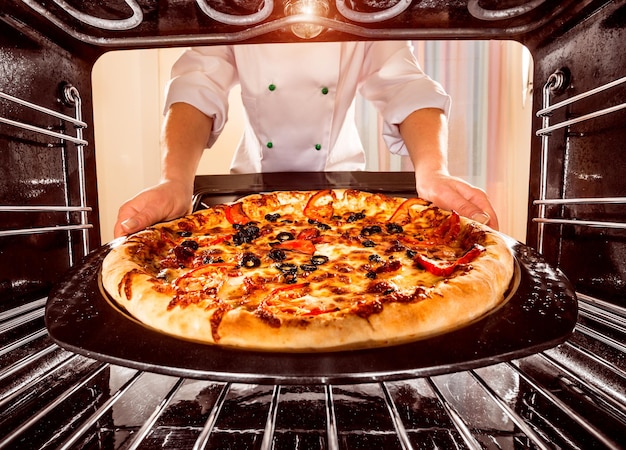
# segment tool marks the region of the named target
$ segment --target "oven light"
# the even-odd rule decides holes
[[[285,5],[285,15],[299,15],[313,17],[327,17],[329,10],[329,6],[327,0],[288,0]],[[303,22],[292,25],[291,28],[292,32],[297,36],[303,39],[310,39],[316,37],[324,30],[324,26]],[[302,20],[306,20],[305,16]]]

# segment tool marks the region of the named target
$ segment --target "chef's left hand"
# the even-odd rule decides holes
[[[463,216],[487,225],[497,231],[499,227],[497,216],[486,194],[482,189],[478,188],[459,178],[443,173],[433,173],[426,176],[421,176],[416,179],[416,188],[419,196],[430,201],[437,206],[444,209],[453,210]]]

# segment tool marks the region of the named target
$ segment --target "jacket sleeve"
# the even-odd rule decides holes
[[[214,120],[213,127],[207,146],[210,147],[220,135],[228,118],[228,97],[231,89],[238,81],[235,59],[231,48],[227,46],[212,46],[208,47],[194,47],[186,50],[173,65],[170,79],[166,86],[166,99],[164,109],[165,113],[173,103],[181,102],[192,105]]]
[[[451,99],[440,84],[429,77],[422,71],[412,51],[412,46],[409,42],[401,41],[387,42],[382,41],[369,43],[366,53],[361,77],[362,81],[359,92],[367,99],[372,102],[382,116],[383,122],[383,137],[391,153],[405,155],[409,154],[399,132],[399,124],[409,115],[416,110],[426,108],[439,108],[449,115]]]

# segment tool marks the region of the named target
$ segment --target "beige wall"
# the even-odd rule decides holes
[[[178,49],[160,49],[156,50],[139,50],[110,52],[102,56],[94,66],[92,77],[94,88],[94,130],[96,142],[96,154],[102,242],[108,242],[114,237],[112,232],[119,206],[126,200],[141,190],[158,182],[160,170],[160,157],[159,138],[164,100],[164,88],[168,79],[171,66],[182,50]],[[201,162],[198,174],[228,173],[231,158],[241,136],[243,111],[240,102],[232,101],[228,124],[218,142],[211,150],[206,152]],[[234,89],[230,98],[239,97],[239,89]]]

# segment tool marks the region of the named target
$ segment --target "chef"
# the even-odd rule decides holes
[[[162,135],[162,175],[160,183],[141,192],[121,206],[114,232],[116,237],[134,232],[160,221],[176,218],[189,212],[195,174],[204,149],[212,146],[223,129],[228,117],[228,95],[233,86],[240,84],[246,122],[243,136],[231,164],[231,173],[298,171],[352,171],[365,169],[365,155],[354,120],[354,98],[358,92],[375,106],[383,118],[383,137],[391,153],[409,156],[415,168],[417,193],[438,205],[497,228],[497,218],[488,199],[483,191],[449,174],[447,167],[447,119],[451,100],[441,86],[423,73],[414,57],[410,43],[402,41],[302,43],[198,47],[187,50],[173,66],[171,79],[167,87],[166,112]]]

